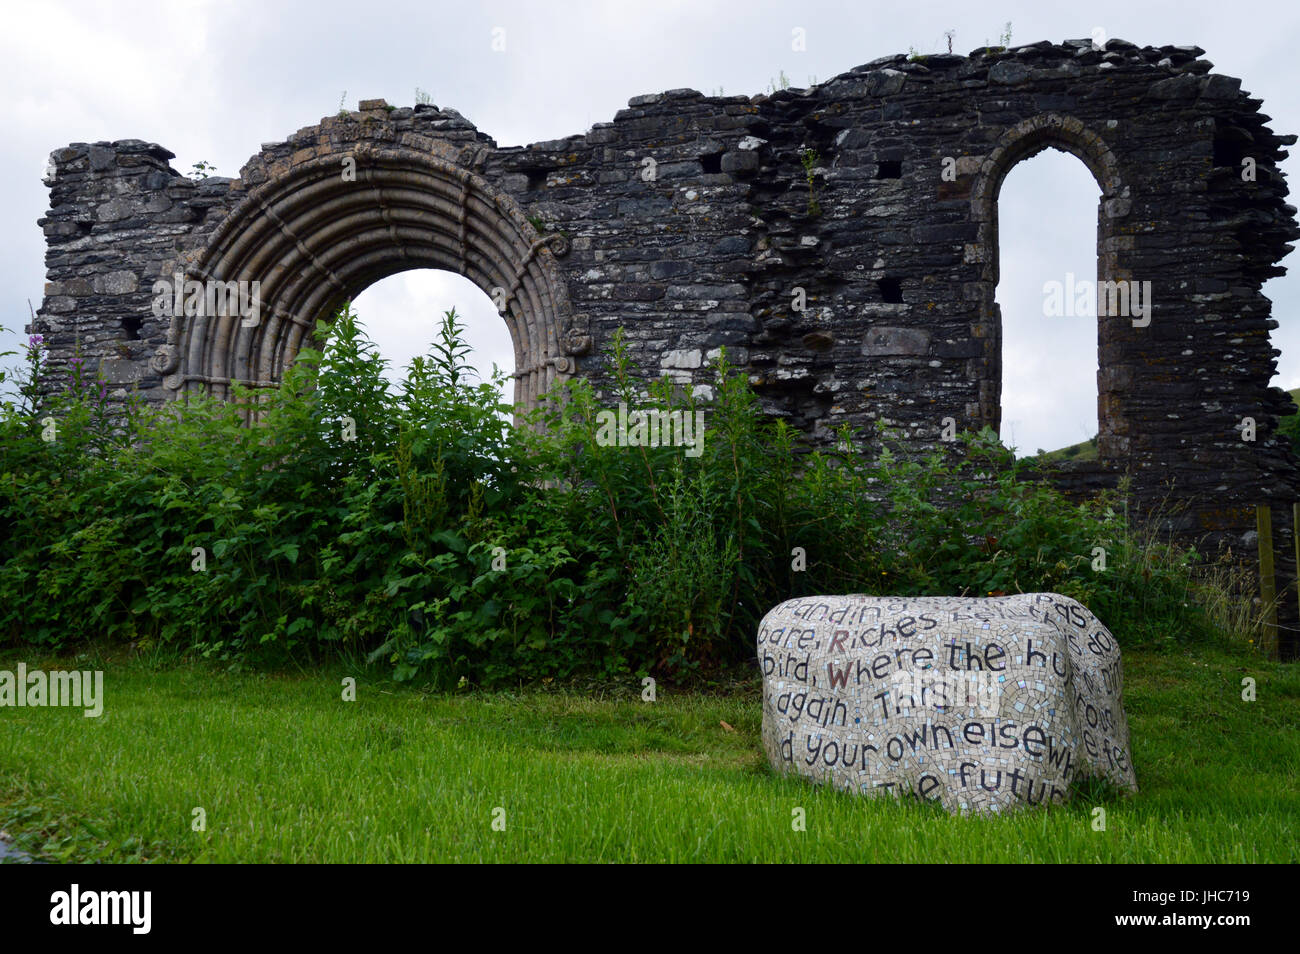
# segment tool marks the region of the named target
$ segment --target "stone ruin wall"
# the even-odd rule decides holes
[[[71,145],[51,155],[45,297],[31,331],[44,335],[57,361],[79,346],[125,394],[133,387],[157,403],[200,389],[224,393],[231,379],[272,386],[310,333],[313,320],[383,276],[417,266],[456,270],[501,297],[516,349],[516,402],[527,407],[553,382],[575,374],[608,385],[605,350],[621,326],[639,372],[708,390],[708,362],[720,347],[747,370],[766,407],[824,445],[842,422],[868,429],[880,420],[917,452],[935,446],[946,416],[965,430],[1000,425],[1001,321],[994,295],[998,277],[997,198],[1003,177],[1017,162],[1050,146],[1077,155],[1098,182],[1098,279],[1152,282],[1153,309],[1147,328],[1120,317],[1099,319],[1099,462],[1069,466],[1059,480],[1075,492],[1111,485],[1128,472],[1140,507],[1175,499],[1188,507],[1168,525],[1182,537],[1252,555],[1256,503],[1271,503],[1281,579],[1295,580],[1290,503],[1300,500],[1295,459],[1274,432],[1290,398],[1268,384],[1276,368],[1269,300],[1260,291],[1300,233],[1278,164],[1297,137],[1277,135],[1239,80],[1213,72],[1199,48],[1076,41],[924,57],[886,56],[813,87],[760,96],[706,96],[689,88],[636,97],[609,122],[565,139],[502,149],[453,109],[368,102],[261,148],[235,179],[190,180],[171,168],[166,148],[136,140]],[[151,284],[179,270],[189,278],[262,281],[263,320],[249,329],[234,318],[156,319]],[[1283,624],[1299,627],[1293,590],[1283,604]],[[1258,422],[1257,440],[1241,439],[1246,416]],[[806,310],[793,309],[797,287],[805,290]],[[1243,159],[1255,163],[1254,182],[1242,175]],[[815,151],[811,188],[803,159]]]

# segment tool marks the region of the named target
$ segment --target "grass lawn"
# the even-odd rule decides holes
[[[0,823],[20,848],[47,860],[302,862],[542,861],[1135,862],[1296,862],[1300,797],[1300,667],[1267,663],[1247,655],[1200,647],[1175,654],[1125,653],[1126,694],[1140,794],[1133,799],[1080,797],[1073,805],[990,819],[952,818],[934,805],[857,797],[770,775],[760,748],[758,681],[727,695],[679,694],[660,687],[657,703],[641,703],[636,685],[618,695],[567,690],[428,695],[360,675],[355,703],[341,701],[343,669],[303,674],[231,673],[198,664],[155,666],[141,660],[47,659],[5,654],[0,668],[105,669],[105,710],[97,720],[70,709],[0,708]],[[1241,679],[1257,680],[1257,702],[1241,701]],[[1093,831],[1092,808],[1106,809],[1106,831]],[[791,830],[795,807],[806,811],[806,831]],[[196,806],[206,812],[206,831],[191,830]]]

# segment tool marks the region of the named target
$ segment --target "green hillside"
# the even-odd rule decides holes
[[[1282,419],[1279,426],[1279,432],[1291,439],[1295,453],[1300,457],[1300,413]],[[1300,407],[1300,387],[1287,392],[1295,403]]]
[[[1034,459],[1043,462],[1081,461],[1096,460],[1098,456],[1097,434],[1088,440],[1052,451],[1034,455]]]

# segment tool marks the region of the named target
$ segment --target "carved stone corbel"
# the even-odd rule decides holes
[[[594,344],[593,336],[589,332],[589,317],[585,314],[578,314],[573,316],[571,326],[565,331],[562,341],[562,347],[566,354],[574,356],[580,356],[588,354],[593,350]]]

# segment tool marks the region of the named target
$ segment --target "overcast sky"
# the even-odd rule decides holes
[[[828,78],[885,54],[946,51],[945,31],[955,30],[954,52],[964,53],[997,40],[1009,20],[1013,45],[1087,37],[1095,30],[1142,45],[1199,44],[1218,72],[1241,78],[1281,133],[1300,132],[1295,53],[1300,47],[1300,5],[1251,6],[1207,2],[1055,4],[1004,0],[1001,4],[631,0],[610,3],[341,1],[55,2],[8,4],[0,48],[6,76],[0,167],[0,289],[4,289],[0,351],[15,346],[42,294],[44,242],[36,222],[49,206],[42,176],[49,152],[72,142],[136,138],[160,143],[178,155],[172,166],[185,174],[201,159],[230,177],[259,149],[366,97],[411,106],[418,86],[438,105],[454,107],[501,145],[524,144],[584,132],[595,122],[609,121],[631,96],[682,86],[730,95],[765,92],[782,71],[796,87]],[[1076,442],[1096,432],[1096,319],[1044,317],[1042,283],[1094,277],[1097,186],[1079,160],[1051,150],[1014,168],[1001,195],[1001,304],[1005,324],[1004,439],[1028,453]],[[467,317],[479,364],[514,369],[506,328],[485,295],[456,275],[425,271],[393,276],[359,295],[356,306],[385,356],[402,365],[430,342],[438,314],[453,305]],[[1282,353],[1275,385],[1300,387],[1300,286],[1291,274],[1264,286],[1281,325],[1272,338]],[[794,29],[805,31],[806,51],[791,49]],[[505,51],[492,50],[496,29],[504,30]],[[1282,166],[1294,176],[1294,158]]]

